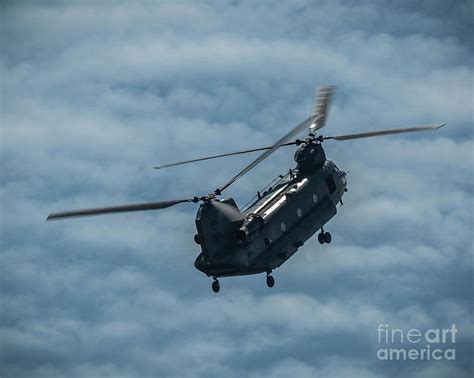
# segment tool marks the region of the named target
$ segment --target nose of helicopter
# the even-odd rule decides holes
[[[343,171],[339,172],[341,173],[341,181],[343,185],[344,189],[344,191],[347,191],[347,172]]]
[[[338,168],[337,168],[336,172],[337,182],[337,186],[345,192],[346,190],[347,192],[347,172],[343,171]]]

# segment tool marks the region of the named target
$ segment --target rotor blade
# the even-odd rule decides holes
[[[233,183],[252,169],[269,156],[274,152],[281,146],[285,144],[288,140],[292,138],[298,134],[303,130],[308,127],[311,122],[315,122],[322,115],[319,115],[315,117],[310,117],[305,120],[296,126],[290,131],[277,141],[270,149],[266,151],[242,170],[225,184],[221,188],[216,189],[216,193],[219,194]]]
[[[46,221],[53,220],[75,217],[87,216],[91,216],[111,213],[130,212],[135,211],[154,210],[167,208],[183,202],[192,202],[194,199],[184,199],[182,200],[175,200],[156,202],[152,202],[117,206],[111,207],[95,208],[69,211],[52,213],[48,215]]]
[[[320,115],[321,117],[315,121],[310,124],[309,129],[309,133],[314,135],[316,130],[323,128],[325,125],[328,112],[331,100],[334,90],[334,86],[327,85],[329,86],[322,86],[318,88],[318,94],[315,98],[312,109],[311,115],[312,117]]]
[[[238,155],[243,154],[260,151],[271,149],[273,147],[260,147],[262,148],[258,148],[223,154],[212,156],[200,158],[193,159],[179,162],[163,165],[154,167],[154,169],[161,169],[176,166],[182,165],[190,163],[213,159],[230,156]],[[279,147],[283,146],[287,146],[296,144],[296,142],[290,142],[288,143],[283,144]]]
[[[341,135],[324,137],[324,139],[331,139],[340,141],[378,136],[411,132],[434,130],[438,129],[447,124],[445,123],[443,124],[438,124],[422,126],[409,128],[401,128],[381,130],[377,131],[357,133],[351,134],[345,134]]]

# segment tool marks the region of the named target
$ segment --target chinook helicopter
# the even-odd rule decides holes
[[[185,199],[143,203],[51,213],[46,221],[75,217],[125,212],[163,209],[182,203],[200,203],[195,221],[197,230],[194,239],[201,250],[194,263],[195,268],[213,279],[212,289],[216,294],[221,289],[218,278],[265,273],[267,287],[274,287],[275,281],[272,272],[286,261],[319,230],[318,239],[319,244],[331,243],[331,234],[323,228],[337,213],[337,204],[343,204],[342,198],[347,189],[347,174],[338,168],[335,163],[327,159],[322,144],[326,140],[344,141],[355,139],[409,132],[437,130],[446,124],[437,124],[408,128],[391,129],[333,136],[324,136],[316,132],[325,126],[334,86],[321,86],[315,95],[310,116],[287,133],[271,146],[200,158],[154,167],[160,169],[206,160],[260,151],[264,152],[227,182],[209,194]],[[226,189],[282,146],[298,146],[294,157],[297,166],[280,175],[239,209],[233,198],[218,199]],[[305,139],[292,140],[306,128],[309,132]]]

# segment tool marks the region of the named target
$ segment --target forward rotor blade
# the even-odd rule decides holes
[[[385,135],[396,134],[411,132],[423,131],[434,130],[438,129],[447,124],[445,123],[443,124],[438,124],[422,126],[409,128],[403,128],[389,129],[370,132],[366,132],[350,134],[345,134],[341,135],[324,137],[324,139],[331,139],[335,140],[340,141],[355,139],[372,137]]]
[[[309,133],[314,135],[316,130],[323,128],[325,125],[328,112],[331,100],[335,87],[329,85],[327,86],[322,86],[318,88],[318,93],[315,97],[311,113],[311,116],[314,117],[319,115],[320,116],[317,120],[313,121],[309,127]]]
[[[135,204],[123,205],[111,207],[96,208],[58,212],[49,214],[46,221],[55,220],[74,217],[91,216],[111,213],[130,212],[136,211],[155,210],[167,208],[183,202],[192,202],[194,199],[185,199],[181,200],[175,200],[156,202],[152,202]]]
[[[219,194],[233,183],[244,175],[273,153],[280,147],[285,144],[288,140],[292,138],[298,134],[303,130],[308,127],[310,123],[318,120],[321,115],[314,117],[310,117],[305,120],[296,126],[290,131],[277,141],[270,149],[266,151],[242,170],[225,184],[221,188],[216,189],[216,193]]]
[[[193,159],[174,163],[158,166],[154,167],[154,169],[161,169],[176,166],[207,160],[216,159],[218,158],[231,156],[243,154],[260,151],[271,149],[273,147],[269,146],[271,147],[264,147],[246,150],[236,152],[228,153],[217,155],[206,157]],[[290,142],[288,143],[283,144],[279,147],[283,146],[287,146],[296,144],[296,142]]]

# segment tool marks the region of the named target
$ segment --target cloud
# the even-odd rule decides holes
[[[3,4],[1,71],[1,255],[0,374],[11,376],[289,376],[416,376],[472,376],[472,321],[469,316],[472,297],[472,93],[473,83],[470,5],[441,2],[393,3],[304,1],[281,3],[239,1],[198,3],[83,3]],[[185,204],[163,211],[43,223],[49,211],[182,197],[208,193],[234,175],[252,156],[203,163],[155,172],[153,165],[269,144],[309,114],[314,84],[338,84],[324,135],[448,121],[448,125],[435,132],[326,144],[327,155],[349,174],[349,190],[337,216],[325,227],[333,234],[333,244],[321,246],[312,239],[275,273],[276,285],[270,292],[261,276],[222,279],[218,297],[209,290],[210,282],[192,266],[199,249],[193,242],[195,206]],[[384,321],[402,329],[459,326],[458,360],[414,365],[400,362],[390,366],[376,359],[376,326]],[[291,150],[281,150],[229,189],[229,193],[242,205],[260,187],[293,165]]]

